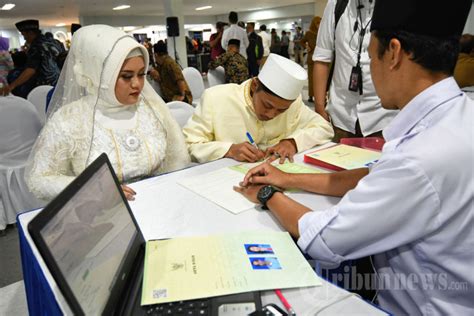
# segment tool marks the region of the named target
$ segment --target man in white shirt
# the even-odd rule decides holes
[[[238,19],[238,14],[232,10],[229,14],[229,20],[230,26],[226,29],[224,31],[222,36],[221,45],[224,50],[227,50],[227,46],[230,39],[236,39],[240,41],[240,49],[239,53],[247,59],[247,55],[246,50],[249,45],[249,41],[247,36],[246,29],[242,28],[237,25]]]
[[[260,32],[257,34],[262,38],[262,42],[264,49],[262,64],[262,66],[264,62],[270,53],[271,40],[271,36],[267,31],[266,32],[267,28],[265,24],[262,24],[259,28]]]
[[[287,175],[266,163],[250,170],[237,190],[253,201],[267,206],[284,227],[296,238],[301,249],[322,263],[339,263],[343,261],[373,255],[378,278],[378,303],[386,310],[396,315],[469,315],[473,310],[474,222],[473,216],[474,102],[462,92],[452,76],[459,49],[458,43],[471,5],[471,0],[460,0],[447,6],[432,6],[430,0],[379,0],[374,9],[369,50],[371,73],[378,94],[385,109],[400,109],[400,112],[384,131],[385,143],[381,160],[370,169],[359,169],[329,174],[309,175]],[[289,198],[272,186],[255,184],[272,184],[281,188],[294,187],[318,193],[343,197],[337,205],[323,212],[314,212]],[[430,14],[426,14],[426,8],[431,5]],[[451,21],[440,25],[439,20]]]
[[[396,115],[397,111],[384,109],[381,105],[372,83],[369,66],[369,59],[367,51],[370,36],[369,31],[373,8],[375,1],[369,0],[349,0],[345,9],[335,27],[335,9],[337,0],[329,0],[324,12],[318,34],[316,46],[313,55],[314,67],[313,74],[314,80],[315,110],[326,119],[330,117],[335,130],[334,142],[338,142],[341,137],[381,136],[381,132]],[[331,63],[335,57],[334,71],[329,91],[329,98],[326,105],[326,92]],[[361,76],[357,76],[356,69],[360,71]],[[350,90],[349,86],[350,81],[354,83]],[[352,80],[357,78],[359,82]]]

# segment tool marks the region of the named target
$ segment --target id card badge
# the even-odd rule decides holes
[[[359,92],[362,96],[362,74],[361,67],[359,65],[352,67],[350,77],[348,90],[355,92]]]

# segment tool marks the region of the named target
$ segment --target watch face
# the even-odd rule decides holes
[[[257,198],[264,206],[268,200],[269,200],[276,190],[275,188],[274,188],[270,185],[266,185],[260,189],[257,195]]]
[[[263,199],[267,199],[272,192],[273,191],[271,186],[264,186],[259,193],[260,193],[260,197]]]

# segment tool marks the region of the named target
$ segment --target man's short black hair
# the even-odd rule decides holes
[[[240,48],[240,40],[236,39],[230,39],[228,42],[228,46],[231,45],[233,45],[237,47],[238,48]]]
[[[412,33],[405,31],[378,30],[373,32],[379,42],[378,47],[378,58],[382,58],[389,46],[391,39],[399,39],[403,50],[411,55],[411,60],[420,65],[427,70],[434,72],[441,72],[452,76],[459,52],[459,36],[451,36],[442,38]]]
[[[238,16],[237,12],[233,11],[232,10],[229,14],[229,22],[233,24],[236,24],[238,21]]]
[[[261,24],[263,25],[260,25],[259,29],[262,31],[266,31],[267,29],[266,25],[265,24]]]
[[[460,39],[460,53],[464,53],[469,54],[473,51],[474,47],[474,36],[470,34],[463,34]]]
[[[154,53],[156,53],[158,55],[164,55],[168,54],[167,48],[167,44],[162,40],[159,41],[153,45]]]

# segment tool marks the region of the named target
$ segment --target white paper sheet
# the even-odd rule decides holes
[[[224,208],[233,214],[237,214],[255,207],[255,204],[249,201],[239,193],[233,190],[233,186],[238,186],[239,182],[243,180],[243,174],[225,167],[212,172],[178,181],[179,184],[199,195]]]

